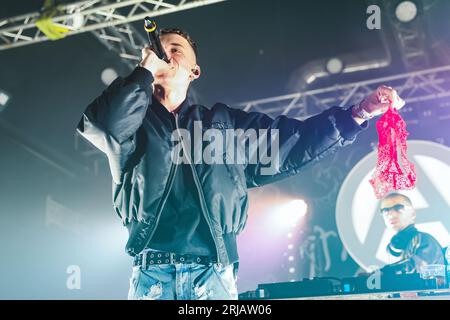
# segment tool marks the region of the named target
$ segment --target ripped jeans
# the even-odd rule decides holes
[[[224,266],[220,264],[203,265],[195,263],[184,264],[180,263],[174,264],[149,265],[145,271],[139,266],[133,267],[133,271],[130,280],[130,287],[128,295],[129,300],[143,299],[154,300],[237,300],[238,294],[236,283],[236,273],[233,265]]]

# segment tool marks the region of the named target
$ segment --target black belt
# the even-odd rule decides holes
[[[202,256],[187,254],[178,254],[169,252],[157,251],[146,251],[146,252],[139,254],[134,257],[134,266],[140,266],[146,268],[149,266],[154,265],[166,264],[183,263],[185,264],[194,263],[205,265],[209,265],[217,262],[215,257],[206,256]]]

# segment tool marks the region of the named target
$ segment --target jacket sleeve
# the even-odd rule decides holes
[[[400,273],[404,274],[417,272],[416,271],[416,267],[413,259],[411,258],[407,258],[399,261],[395,263],[387,265],[380,269],[381,273],[384,274],[396,274]]]
[[[245,172],[248,188],[255,187],[274,182],[296,174],[303,168],[316,162],[338,148],[352,143],[355,139],[357,134],[368,126],[368,122],[364,122],[360,127],[351,116],[351,110],[338,107],[332,107],[326,111],[302,121],[282,116],[273,119],[262,113],[253,112],[248,113],[241,110],[233,109],[234,114],[235,128],[244,130],[253,129],[259,132],[259,138],[267,131],[266,147],[261,147],[260,142],[265,140],[258,138],[259,151],[257,156],[255,149],[246,153],[246,167]],[[264,159],[261,155],[267,155]]]
[[[120,185],[127,161],[136,148],[135,143],[137,131],[141,126],[148,107],[151,101],[152,93],[151,86],[153,79],[151,72],[141,67],[137,67],[128,77],[124,78],[120,77],[113,81],[109,87],[87,107],[77,127],[78,133],[107,155],[113,179],[116,184]]]
[[[407,273],[420,272],[421,267],[432,264],[438,264],[445,265],[443,250],[439,244],[434,238],[427,234],[421,233],[412,240],[415,242],[405,254],[405,258],[395,263],[388,265],[381,269],[382,272],[391,273]]]

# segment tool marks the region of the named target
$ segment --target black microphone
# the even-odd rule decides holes
[[[144,28],[147,32],[148,37],[149,41],[150,47],[152,47],[157,55],[160,59],[165,61],[165,62],[169,63],[169,61],[165,52],[163,48],[162,47],[159,36],[159,31],[158,33],[156,22],[148,17],[144,17]]]

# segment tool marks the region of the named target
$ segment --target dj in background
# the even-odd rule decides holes
[[[443,249],[435,238],[429,234],[418,231],[415,227],[416,211],[413,206],[411,201],[407,196],[397,193],[391,193],[382,199],[380,210],[387,228],[394,230],[396,234],[392,238],[387,247],[387,251],[391,258],[400,260],[394,263],[387,265],[380,270],[384,273],[420,273],[421,268],[427,265],[436,264],[444,265],[444,258]]]

